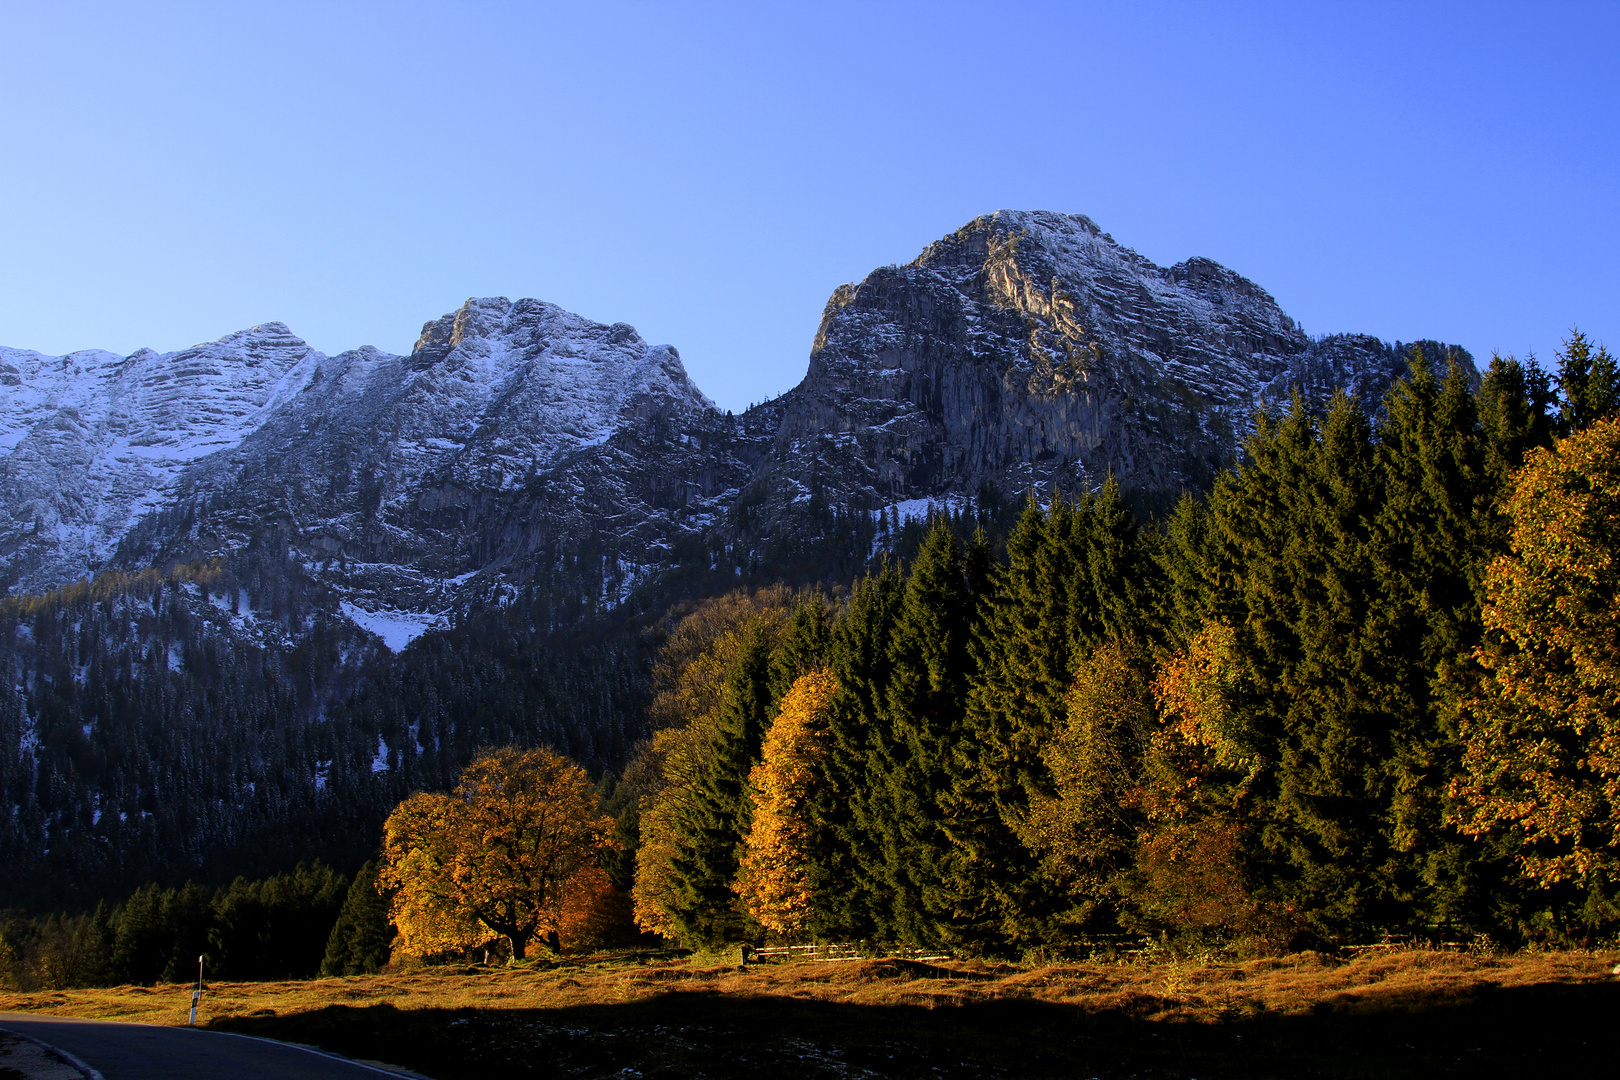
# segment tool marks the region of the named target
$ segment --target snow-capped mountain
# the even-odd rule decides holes
[[[280,323],[267,323],[184,351],[162,354],[143,349],[127,357],[91,350],[58,357],[0,347],[0,554],[0,579],[10,591],[37,591],[71,581],[106,566],[126,532],[147,513],[166,505],[181,474],[199,460],[233,447],[303,390],[322,358]]]
[[[426,326],[410,356],[397,356],[366,348],[317,360],[301,392],[233,446],[196,463],[176,482],[165,510],[129,532],[115,560],[124,565],[233,554],[255,545],[280,546],[316,581],[331,589],[352,619],[395,642],[407,639],[471,600],[534,586],[590,591],[589,604],[611,604],[663,561],[679,536],[707,527],[749,472],[737,455],[741,425],[720,412],[690,381],[673,346],[648,346],[628,324],[600,325],[538,300],[477,299]]]
[[[0,353],[0,582],[12,593],[39,591],[98,571],[201,558],[256,558],[261,573],[294,575],[395,648],[472,603],[537,591],[558,611],[612,608],[640,581],[676,564],[745,565],[751,551],[825,521],[827,509],[866,514],[884,507],[1093,485],[1110,472],[1148,503],[1206,484],[1232,456],[1256,409],[1297,391],[1318,402],[1340,387],[1375,399],[1404,368],[1408,348],[1353,335],[1310,339],[1259,286],[1204,258],[1161,269],[1077,215],[1004,211],[976,219],[903,266],[889,266],[832,293],[798,388],[737,418],[720,412],[689,380],[674,347],[647,345],[628,324],[600,325],[538,300],[479,299],[427,324],[408,357],[363,348],[328,358],[274,322],[177,353]]]

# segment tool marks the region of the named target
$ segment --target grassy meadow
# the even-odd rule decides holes
[[[1395,949],[1367,951],[1349,960],[1313,953],[1245,961],[1152,959],[1039,966],[891,959],[739,966],[653,955],[602,956],[515,968],[465,967],[294,982],[210,984],[199,1021],[216,1028],[307,1043],[360,1059],[388,1062],[442,1080],[496,1077],[889,1077],[1374,1077],[1610,1075],[1613,1018],[1620,1013],[1620,952],[1544,952],[1507,955]],[[0,994],[0,1010],[183,1025],[191,1002],[189,985]]]

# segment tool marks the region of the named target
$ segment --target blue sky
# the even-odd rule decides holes
[[[1204,254],[1257,281],[1312,333],[1348,331],[1459,342],[1483,360],[1494,350],[1551,357],[1573,324],[1620,346],[1620,4],[1364,3],[917,4],[391,3],[80,4],[0,1],[0,343],[45,351],[173,349],[276,318],[327,353],[366,344],[405,352],[424,323],[475,295],[534,296],[677,346],[698,384],[722,406],[738,409],[797,383],[826,295],[880,265],[903,261],[978,214],[1009,206],[1078,212],[1161,265]]]

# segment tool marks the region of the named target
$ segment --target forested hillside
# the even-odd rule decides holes
[[[534,591],[390,654],[283,583],[297,577],[203,563],[98,580],[0,608],[0,631],[13,643],[0,734],[25,752],[3,764],[0,793],[19,808],[6,838],[7,902],[87,912],[142,885],[269,875],[316,856],[352,870],[377,851],[383,818],[411,792],[448,790],[479,747],[549,745],[588,768],[618,824],[601,862],[645,929],[691,945],[738,939],[860,939],[1006,954],[1125,932],[1297,944],[1405,933],[1567,939],[1607,932],[1615,924],[1612,785],[1615,497],[1617,379],[1612,358],[1576,336],[1554,373],[1499,357],[1484,375],[1423,360],[1377,404],[1344,397],[1261,416],[1237,466],[1161,521],[1138,520],[1118,483],[1028,504],[1008,528],[1005,506],[936,515],[931,526],[822,511],[824,530],[758,570],[788,583],[723,592],[739,575],[703,555],[606,621],[555,634],[554,595]]]
[[[1420,356],[1372,419],[1368,406],[1342,396],[1320,415],[1301,404],[1261,420],[1239,464],[1204,498],[1188,496],[1161,527],[1134,519],[1117,485],[1027,509],[996,560],[989,539],[938,521],[913,561],[885,563],[843,600],[822,595],[737,597],[684,623],[660,667],[659,730],[625,778],[636,790],[636,912],[640,925],[691,944],[741,938],[869,940],[1007,954],[1122,932],[1297,946],[1399,935],[1583,940],[1615,928],[1615,627],[1620,384],[1611,357],[1576,337],[1553,380],[1534,365],[1497,358],[1477,386],[1465,369],[1434,370]]]
[[[237,874],[266,875],[317,857],[351,869],[375,852],[377,831],[393,804],[415,789],[448,786],[477,746],[518,742],[552,744],[600,771],[619,762],[640,732],[645,663],[640,632],[609,637],[587,623],[566,641],[548,634],[541,605],[523,601],[468,617],[451,633],[431,636],[401,656],[393,656],[343,618],[326,615],[296,594],[259,591],[257,579],[210,563],[130,575],[113,574],[41,597],[0,602],[0,637],[8,667],[0,696],[0,743],[21,750],[0,758],[0,802],[18,808],[0,837],[0,858],[12,871],[0,885],[0,905],[91,907],[101,898],[118,899],[148,880],[174,884],[193,878],[222,885]]]

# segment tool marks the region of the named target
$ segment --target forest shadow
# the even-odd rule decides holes
[[[863,1005],[786,997],[680,992],[618,1004],[594,1004],[546,1009],[397,1009],[390,1005],[335,1006],[284,1015],[220,1018],[212,1027],[311,1044],[354,1058],[386,1061],[443,1080],[544,1077],[1125,1077],[1360,1080],[1444,1077],[1609,1076],[1615,1066],[1611,1027],[1620,1010],[1620,984],[1557,984],[1483,989],[1461,1004],[1385,999],[1373,1007],[1327,1002],[1304,1014],[1249,1013],[1206,1020],[1151,1020],[1069,1004],[1002,998],[948,1006],[912,1004]]]

